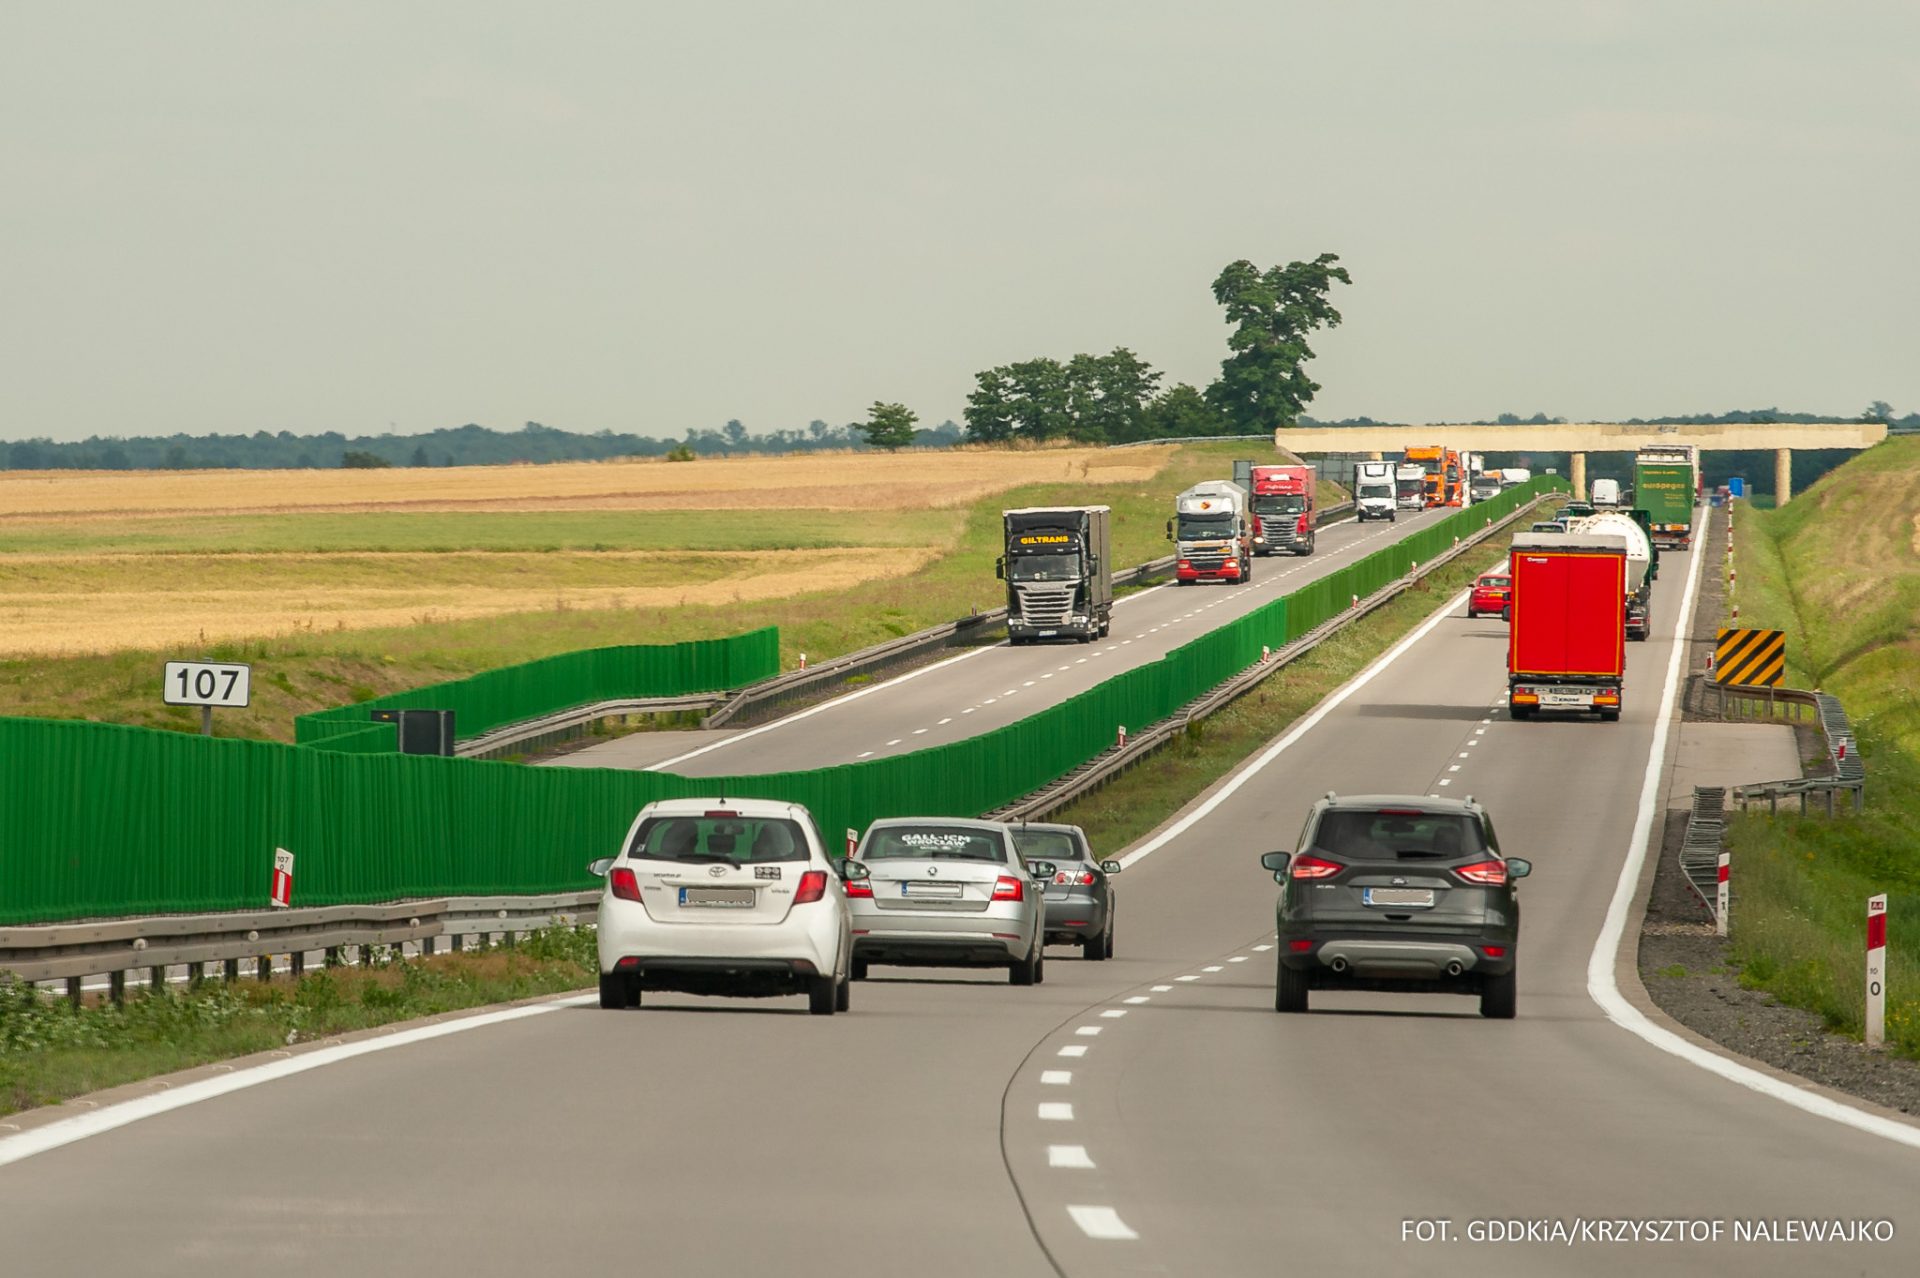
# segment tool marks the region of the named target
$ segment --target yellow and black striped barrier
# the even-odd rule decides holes
[[[1721,685],[1764,687],[1778,686],[1782,682],[1785,653],[1785,633],[1777,630],[1720,628],[1717,633],[1714,666],[1714,681]]]

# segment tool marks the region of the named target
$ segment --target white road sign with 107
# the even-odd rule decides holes
[[[170,661],[166,663],[163,681],[163,700],[166,704],[245,708],[250,702],[250,666],[245,664]]]

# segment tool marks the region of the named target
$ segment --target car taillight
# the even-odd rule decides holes
[[[1291,869],[1291,876],[1296,879],[1307,880],[1321,879],[1336,875],[1342,871],[1343,866],[1314,857],[1303,855],[1294,859]]]
[[[821,900],[825,892],[826,882],[826,872],[821,870],[811,870],[804,873],[799,882],[793,904],[813,903]]]
[[[1503,958],[1507,952],[1507,947],[1495,945],[1487,945],[1482,947],[1484,954],[1490,958]]]
[[[864,879],[850,879],[845,882],[845,895],[850,899],[856,898],[871,899],[874,895],[871,881]]]
[[[1089,870],[1075,872],[1062,870],[1055,873],[1054,880],[1055,885],[1070,886],[1092,886],[1096,881],[1095,874]]]
[[[637,902],[641,900],[640,889],[633,871],[629,868],[620,867],[612,870],[609,881],[613,896],[619,899]]]
[[[990,898],[994,901],[1024,901],[1024,886],[1022,880],[1016,877],[1003,875],[998,878]]]
[[[1504,886],[1507,882],[1507,871],[1504,861],[1491,860],[1457,868],[1453,872],[1472,883],[1494,886]]]

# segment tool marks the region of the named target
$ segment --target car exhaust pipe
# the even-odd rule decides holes
[[[1445,970],[1448,977],[1457,977],[1461,975],[1464,969],[1463,964],[1457,959],[1449,961]]]
[[[1348,961],[1344,956],[1336,956],[1331,960],[1329,965],[1333,973],[1338,974],[1346,972],[1349,966]]]

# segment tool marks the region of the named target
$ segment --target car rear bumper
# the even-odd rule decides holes
[[[612,973],[624,958],[645,970],[664,972],[678,968],[711,972],[731,966],[740,970],[777,970],[840,973],[847,968],[842,953],[845,941],[839,912],[824,901],[791,907],[785,919],[774,923],[697,924],[663,923],[650,918],[639,904],[603,896],[597,927],[597,949],[601,973]]]
[[[1440,984],[1476,988],[1484,977],[1504,975],[1514,970],[1517,949],[1511,938],[1449,935],[1370,934],[1364,935],[1285,939],[1288,946],[1279,961],[1290,969],[1308,973],[1315,988],[1420,989]],[[1301,952],[1291,947],[1296,941],[1310,939],[1312,948]],[[1489,945],[1502,952],[1493,956],[1487,952]]]
[[[1003,908],[982,913],[939,913],[907,914],[869,910],[854,914],[852,948],[856,957],[879,962],[947,966],[1004,964],[1026,957],[1033,947],[1037,923],[1032,914],[1011,917]]]
[[[1101,935],[1107,926],[1107,909],[1103,902],[1091,897],[1078,897],[1048,898],[1045,915],[1045,929],[1048,942],[1080,941]]]
[[[1176,568],[1176,579],[1186,581],[1213,580],[1221,580],[1238,581],[1241,577],[1238,560],[1230,560],[1226,565],[1211,569]]]

